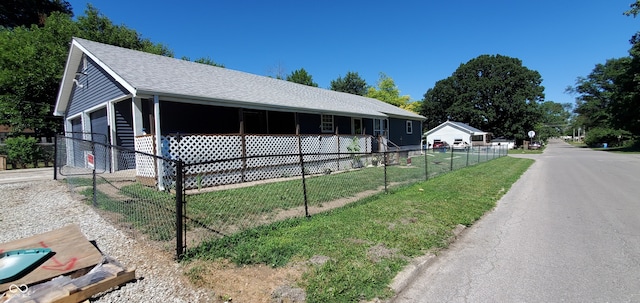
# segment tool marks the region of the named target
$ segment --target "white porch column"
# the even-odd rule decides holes
[[[162,150],[163,152],[160,123],[160,103],[158,94],[153,96],[154,111],[155,137],[156,155],[159,157],[163,157]],[[165,174],[164,169],[164,160],[158,158],[157,163],[157,182],[159,190],[165,190],[164,177]]]
[[[82,129],[83,133],[82,136],[84,140],[92,140],[92,136],[91,131],[92,133],[91,125],[90,116],[88,112],[87,111],[83,111],[81,115],[81,119]]]

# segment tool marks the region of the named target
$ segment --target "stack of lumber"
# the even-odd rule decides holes
[[[31,303],[75,303],[84,301],[92,296],[131,281],[135,279],[135,269],[127,269],[116,261],[103,255],[92,243],[87,240],[76,225],[70,225],[65,227],[46,233],[18,240],[0,245],[0,252],[18,249],[45,247],[52,249],[55,255],[38,267],[20,279],[0,285],[0,303],[26,302]]]

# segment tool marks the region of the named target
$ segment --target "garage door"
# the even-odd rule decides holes
[[[96,171],[110,171],[110,161],[109,150],[107,145],[109,142],[109,129],[106,108],[90,113],[92,141],[100,144],[95,144],[95,163]]]

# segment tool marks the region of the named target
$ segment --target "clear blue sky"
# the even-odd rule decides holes
[[[167,45],[178,58],[185,56],[194,59],[207,56],[231,69],[262,75],[274,75],[278,66],[284,67],[286,75],[303,67],[322,88],[329,88],[330,81],[351,71],[356,72],[371,85],[376,85],[381,71],[393,79],[403,95],[410,95],[411,100],[421,100],[425,92],[438,81],[451,75],[459,65],[483,54],[500,54],[520,59],[527,68],[538,71],[542,75],[547,100],[563,103],[574,102],[574,97],[564,93],[566,87],[575,84],[576,77],[588,75],[597,63],[628,55],[630,37],[640,28],[640,20],[622,15],[634,0],[543,0],[531,1],[509,0],[472,0],[451,1],[429,0],[393,1],[363,0],[271,1],[249,0],[191,0],[173,1],[69,0],[76,16],[84,14],[87,3],[91,3],[116,24],[123,24],[155,42]]]

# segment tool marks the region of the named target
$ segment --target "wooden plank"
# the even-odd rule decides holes
[[[98,249],[87,240],[80,230],[78,226],[74,224],[45,233],[26,238],[21,239],[6,243],[0,245],[0,252],[18,249],[23,249],[47,247],[51,249],[56,254],[30,273],[20,279],[0,285],[0,292],[7,290],[12,283],[18,285],[23,284],[30,285],[81,269],[94,266],[101,261],[102,256]]]
[[[135,279],[135,270],[128,270],[120,273],[116,276],[107,278],[101,281],[87,286],[82,288],[75,292],[70,293],[68,296],[55,300],[51,303],[77,303],[87,299],[94,295],[108,290],[112,288],[133,280]]]

